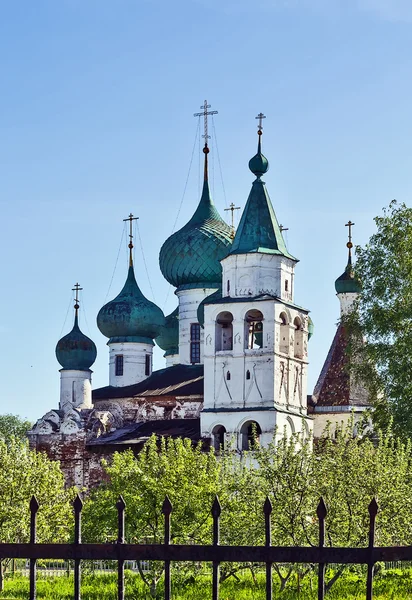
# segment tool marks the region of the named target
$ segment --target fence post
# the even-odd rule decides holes
[[[74,544],[79,545],[81,544],[81,512],[83,507],[83,503],[78,493],[73,503],[74,510],[75,522]],[[74,600],[81,600],[81,594],[80,590],[81,584],[81,580],[80,559],[76,558],[74,562]]]
[[[123,498],[120,494],[118,501],[116,505],[118,513],[118,535],[117,544],[125,544],[125,508],[126,506]],[[124,572],[124,560],[119,558],[118,563],[118,600],[124,600],[125,589]]]
[[[164,515],[164,545],[166,546],[170,545],[170,517],[172,510],[172,505],[167,495],[166,496],[164,502],[163,501],[162,511]],[[165,585],[164,600],[170,600],[171,596],[171,581],[170,560],[165,560]]]
[[[373,596],[373,583],[374,567],[374,563],[372,559],[372,554],[374,546],[375,534],[375,525],[376,517],[378,510],[378,505],[374,497],[368,507],[370,517],[369,536],[369,542],[368,547],[370,551],[370,559],[368,564],[367,579],[366,600],[372,600]]]
[[[271,544],[271,519],[272,505],[270,499],[267,497],[265,501],[263,510],[265,517],[265,546],[270,548]],[[267,561],[266,564],[266,600],[272,600],[272,563]]]
[[[321,496],[317,509],[317,515],[319,522],[319,548],[323,548],[325,541],[325,520],[327,513],[326,506],[322,497]],[[325,563],[319,563],[318,568],[318,600],[324,600],[325,590],[324,580],[325,578]]]
[[[211,512],[213,517],[213,545],[216,546],[220,544],[220,522],[221,506],[217,495],[215,499],[213,503]],[[220,563],[217,561],[213,561],[212,589],[212,596],[213,600],[219,600],[219,585]]]
[[[30,544],[36,544],[37,528],[37,513],[39,508],[39,504],[35,496],[33,495],[30,502]],[[37,593],[36,592],[36,559],[30,558],[30,584],[29,600],[36,600]]]

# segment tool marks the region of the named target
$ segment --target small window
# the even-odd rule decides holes
[[[215,347],[216,351],[225,351],[233,349],[233,316],[230,312],[224,311],[218,315],[216,319],[215,334]]]
[[[231,375],[229,370],[226,375],[226,379],[229,381],[231,379]]]
[[[230,280],[227,280],[227,294],[229,297],[230,291]]]
[[[123,376],[124,366],[124,359],[123,355],[116,355],[115,358],[115,375],[118,376]]]
[[[260,437],[262,432],[260,427],[258,423],[254,421],[250,421],[245,423],[244,423],[240,431],[241,437],[241,450],[247,450],[254,449],[260,442]]]
[[[213,437],[213,443],[215,451],[218,452],[224,449],[225,443],[225,438],[226,430],[224,426],[220,425],[219,425],[214,428],[212,433]]]
[[[245,347],[248,349],[257,349],[263,347],[263,314],[258,310],[254,309],[247,312],[245,318],[245,325],[246,329],[245,334]]]
[[[246,372],[246,379],[249,380],[250,380],[251,376],[250,372],[248,369]]]
[[[145,374],[146,376],[150,376],[151,372],[151,358],[149,354],[146,354],[145,357]]]
[[[288,292],[288,287],[289,289],[288,282],[289,284],[288,280],[285,280],[285,291]]]
[[[193,364],[200,363],[200,323],[192,323],[190,327],[190,362]]]

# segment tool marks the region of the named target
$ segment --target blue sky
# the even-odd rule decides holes
[[[394,198],[408,203],[411,196],[412,2],[406,0],[195,0],[116,0],[18,0],[0,4],[0,151],[1,265],[0,330],[2,337],[2,389],[0,411],[17,413],[35,420],[59,402],[59,366],[53,353],[57,339],[71,328],[72,312],[64,322],[75,281],[83,285],[81,327],[98,345],[98,358],[94,366],[94,387],[108,384],[107,342],[96,328],[95,317],[106,298],[117,258],[124,219],[131,211],[140,216],[139,229],[155,301],[169,314],[177,304],[158,268],[158,250],[170,233],[180,206],[198,123],[193,117],[205,98],[220,112],[214,119],[221,167],[217,159],[216,140],[212,140],[211,173],[213,194],[221,214],[228,203],[244,206],[253,178],[246,165],[256,150],[256,113],[266,113],[263,147],[271,167],[265,179],[279,220],[287,227],[288,250],[300,259],[296,273],[296,302],[310,309],[316,332],[310,343],[309,388],[313,388],[331,342],[339,312],[333,282],[346,266],[346,220],[355,221],[354,242],[364,244],[374,229],[373,218]],[[196,144],[191,172],[179,216],[178,228],[192,215],[199,198],[199,148]],[[108,299],[119,293],[127,272],[127,248],[123,243]],[[135,255],[137,279],[146,297],[153,298],[139,245]],[[156,352],[156,367],[162,367],[161,351]]]

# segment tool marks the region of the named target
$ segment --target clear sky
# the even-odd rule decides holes
[[[256,113],[265,112],[263,150],[271,165],[265,178],[279,222],[290,228],[286,235],[289,251],[301,260],[296,269],[296,302],[310,309],[316,332],[309,345],[309,390],[313,388],[331,342],[339,312],[333,281],[346,267],[346,221],[355,221],[354,242],[364,244],[374,229],[373,218],[394,198],[408,203],[411,196],[412,122],[412,1],[406,0],[153,0],[5,0],[0,3],[0,219],[1,284],[0,309],[1,357],[1,412],[13,412],[34,420],[59,403],[59,366],[53,353],[57,340],[72,327],[72,312],[66,317],[74,282],[83,284],[81,326],[99,347],[93,380],[94,388],[108,384],[108,349],[94,322],[99,308],[120,291],[126,276],[127,248],[124,242],[110,289],[125,218],[130,211],[139,216],[139,229],[155,301],[169,314],[177,300],[158,269],[158,252],[164,240],[170,235],[181,203],[197,128],[194,114],[206,98],[219,113],[214,119],[220,162],[212,139],[211,166],[212,189],[220,214],[230,201],[244,207],[253,178],[246,164],[256,150]],[[199,198],[199,147],[196,143],[191,171],[177,226],[182,226],[193,213]],[[138,242],[135,255],[137,280],[148,298],[154,299]],[[163,366],[162,352],[156,351],[155,367]]]

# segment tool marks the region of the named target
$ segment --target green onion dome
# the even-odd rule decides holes
[[[207,173],[207,158],[208,148],[205,146],[205,175],[202,194],[199,204],[193,216],[185,226],[167,239],[160,250],[159,261],[161,271],[166,280],[175,287],[182,289],[187,289],[199,287],[217,287],[221,282],[222,270],[220,262],[228,254],[232,241],[232,231],[230,226],[222,219],[217,210],[210,195]]]
[[[161,309],[143,295],[136,281],[132,263],[129,267],[127,279],[123,288],[119,295],[100,309],[97,318],[97,325],[102,334],[109,338],[109,342],[140,342],[153,344],[153,339],[160,334],[165,323],[165,318]]]
[[[222,295],[221,286],[219,286],[219,289],[214,292],[202,300],[202,301],[199,305],[197,311],[197,317],[198,321],[202,328],[204,327],[204,318],[205,304],[213,303],[216,300],[222,299]]]
[[[68,370],[81,370],[79,371],[89,370],[96,359],[97,353],[96,347],[93,341],[82,333],[79,327],[78,323],[77,308],[74,323],[72,331],[57,342],[55,351],[57,359],[63,369]]]
[[[258,151],[256,155],[250,159],[249,164],[249,168],[254,175],[259,178],[267,172],[269,168],[269,164],[268,160],[261,152],[261,137],[262,133],[259,129],[258,135],[259,135]]]
[[[310,340],[313,335],[314,331],[314,324],[311,318],[312,317],[308,317],[308,340]]]
[[[355,276],[352,265],[351,254],[349,253],[348,263],[342,275],[336,279],[335,284],[335,289],[337,294],[346,293],[360,293],[361,289],[360,283]]]
[[[160,335],[156,339],[156,343],[161,349],[165,351],[165,357],[179,353],[179,311],[177,307],[172,313],[165,318],[165,324],[161,331]]]

